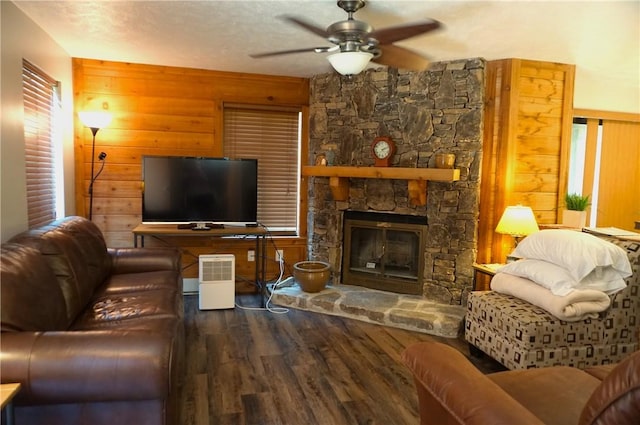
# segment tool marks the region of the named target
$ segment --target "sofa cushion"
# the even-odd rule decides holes
[[[636,352],[620,362],[603,380],[601,384],[596,388],[583,409],[580,419],[579,425],[605,425],[609,424],[624,425],[636,425],[640,416],[640,352]]]
[[[69,322],[73,321],[84,308],[91,298],[96,287],[102,284],[111,271],[111,261],[104,239],[96,225],[88,220],[81,217],[68,217],[20,234],[12,238],[10,242],[33,247],[39,250],[55,274],[65,299],[67,308],[67,317]]]
[[[603,380],[606,376],[610,374],[617,364],[618,363],[610,364],[589,367],[584,369],[585,373],[587,373],[601,380]]]
[[[52,271],[38,250],[30,247],[8,243],[2,245],[0,261],[0,275],[1,331],[54,331],[67,329],[69,324],[64,296]]]
[[[594,377],[576,368],[564,366],[559,366],[554,368],[552,373],[546,368],[500,372],[487,375],[490,379],[544,423],[548,425],[577,425],[582,408],[601,381]]]
[[[178,298],[182,295],[176,290],[158,289],[156,290],[147,290],[136,292],[103,295],[93,299],[79,318],[72,326],[73,330],[123,329],[129,329],[137,324],[162,319],[180,320],[181,316],[178,307],[179,303]]]
[[[106,245],[106,242],[100,229],[95,223],[82,217],[72,216],[58,221],[59,225],[59,231],[65,232],[72,236],[78,249],[83,256],[89,284],[94,288],[102,284],[107,276],[112,273],[112,259]]]

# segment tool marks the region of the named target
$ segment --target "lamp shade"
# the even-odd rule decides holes
[[[342,75],[354,75],[358,74],[364,70],[369,62],[372,58],[373,54],[365,52],[356,51],[354,52],[342,52],[329,55],[327,58],[335,70]]]
[[[539,228],[535,219],[532,209],[529,207],[519,205],[517,206],[508,206],[505,210],[495,230],[498,233],[511,235],[515,237],[521,237],[539,231]]]
[[[105,128],[111,122],[112,118],[111,114],[107,112],[103,111],[83,111],[78,113],[78,115],[81,121],[86,127],[100,129]]]

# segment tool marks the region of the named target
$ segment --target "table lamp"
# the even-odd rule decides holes
[[[514,237],[516,247],[520,238],[540,230],[535,219],[532,209],[529,207],[518,205],[516,206],[508,206],[502,215],[495,230],[497,233],[510,235]]]

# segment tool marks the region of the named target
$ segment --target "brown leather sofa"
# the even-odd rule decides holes
[[[1,282],[1,319],[0,366],[2,383],[20,382],[21,388],[14,401],[15,422],[20,425],[39,424],[55,425],[92,424],[152,424],[173,425],[179,423],[178,395],[184,360],[184,327],[180,254],[176,249],[152,248],[132,248],[108,249],[99,228],[93,223],[81,217],[68,217],[15,236],[3,245],[0,262]]]
[[[484,375],[460,352],[450,346],[434,342],[425,342],[408,347],[402,355],[403,360],[413,374],[418,395],[421,424],[449,425],[454,424],[483,425],[634,425],[640,424],[640,352],[635,352],[617,364],[592,367],[583,370],[566,366],[559,366],[500,372]]]

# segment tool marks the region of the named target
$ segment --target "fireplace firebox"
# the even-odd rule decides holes
[[[342,283],[361,286],[392,292],[410,294],[422,294],[424,265],[424,251],[427,228],[426,217],[394,214],[351,211],[346,211],[344,215],[344,230]]]

